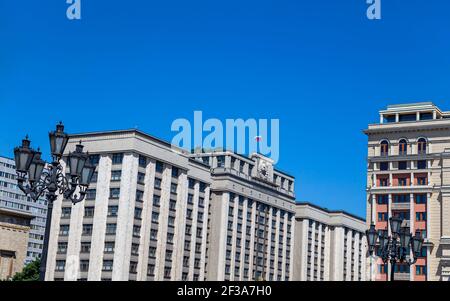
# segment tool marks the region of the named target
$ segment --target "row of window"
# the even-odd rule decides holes
[[[427,160],[417,160],[416,163],[416,169],[419,170],[423,170],[428,168],[427,164]],[[379,166],[380,171],[388,171],[391,169],[390,166],[390,162],[381,162],[380,161]],[[407,161],[399,161],[398,164],[398,170],[407,170],[408,166]]]
[[[409,220],[410,219],[410,215],[409,211],[396,211],[398,212],[393,212],[393,216],[396,216],[400,218],[405,220]],[[415,215],[415,221],[420,222],[426,221],[427,217],[426,219],[427,213],[425,212],[416,212]],[[378,212],[378,221],[380,222],[384,222],[388,221],[388,213],[386,212]]]
[[[410,273],[410,266],[405,264],[397,264],[394,269],[395,273]],[[415,265],[415,274],[418,275],[426,275],[426,271],[427,269],[425,265]],[[381,274],[387,274],[388,266],[387,264],[379,264],[378,267],[378,273]]]
[[[392,196],[392,202],[395,203],[409,203],[411,200],[411,194],[395,194],[393,195]],[[378,205],[387,205],[389,202],[389,195],[387,194],[381,194],[376,196],[376,201]],[[426,204],[427,202],[427,194],[414,194],[414,196],[413,196],[415,204]]]
[[[400,155],[407,155],[408,153],[408,141],[405,139],[400,139],[398,147],[398,151]],[[427,140],[424,138],[419,138],[417,142],[418,150],[418,154],[426,154],[427,150]],[[380,144],[380,154],[383,156],[387,156],[391,153],[389,151],[390,149],[390,145],[389,141],[385,140],[383,140]]]

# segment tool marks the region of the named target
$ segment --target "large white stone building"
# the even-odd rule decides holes
[[[294,280],[307,281],[362,281],[366,280],[366,262],[367,244],[365,234],[366,227],[365,220],[344,211],[332,211],[310,203],[297,203],[296,210],[295,235],[295,247]]]
[[[413,234],[418,231],[426,241],[416,263],[410,266],[404,263],[396,265],[395,279],[417,281],[448,281],[450,277],[450,112],[443,111],[431,102],[393,105],[379,112],[379,123],[370,124],[364,132],[368,137],[367,191],[367,225],[374,223],[377,230],[386,230],[390,216],[397,216],[405,220],[405,224]],[[387,281],[392,266],[385,264],[376,254],[371,262],[372,267],[371,280]]]
[[[41,256],[43,245],[47,211],[47,203],[44,197],[42,197],[36,201],[25,195],[17,186],[17,179],[14,160],[0,156],[0,209],[2,208],[20,213],[25,213],[30,214],[35,217],[31,221],[28,241],[26,255],[24,263],[28,263]]]

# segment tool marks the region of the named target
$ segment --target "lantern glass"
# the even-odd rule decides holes
[[[375,225],[372,223],[369,229],[369,230],[366,231],[366,235],[368,243],[369,246],[371,250],[373,250],[375,246],[377,237],[377,233],[375,229]]]
[[[52,155],[57,159],[61,158],[67,145],[69,138],[69,137],[64,131],[64,125],[61,123],[56,126],[56,131],[50,132],[49,135],[51,150]]]
[[[411,241],[413,251],[416,256],[419,254],[420,254],[423,244],[423,239],[421,236],[420,231],[416,231],[416,233],[414,237],[412,239],[412,243]]]
[[[385,231],[383,230],[378,230],[378,232],[380,247],[383,251],[385,247],[387,242],[385,234]]]
[[[400,231],[400,228],[403,220],[396,216],[390,218],[390,222],[391,230],[393,235],[398,235]]]
[[[91,165],[88,161],[84,166],[81,174],[80,181],[80,185],[87,186],[89,185],[92,179],[92,177],[95,171],[95,166]]]
[[[74,177],[80,177],[88,157],[87,154],[83,153],[83,145],[79,144],[76,147],[76,148],[75,152],[70,152],[68,158],[69,161],[70,175]]]
[[[39,181],[40,179],[45,166],[45,160],[44,162],[41,158],[41,151],[40,153],[39,150],[36,153],[32,163],[30,166],[29,173],[29,180],[30,182]]]
[[[29,169],[34,157],[35,153],[30,147],[30,139],[29,141],[27,136],[22,142],[22,146],[21,147],[17,147],[14,149],[14,153],[16,169],[19,172],[24,173],[28,172]]]

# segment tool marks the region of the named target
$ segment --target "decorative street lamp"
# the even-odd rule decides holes
[[[390,280],[394,282],[395,267],[397,263],[405,263],[409,265],[415,264],[420,254],[424,240],[421,236],[420,231],[416,231],[414,236],[409,232],[409,228],[405,226],[402,227],[403,220],[398,217],[391,217],[389,221],[392,236],[389,236],[387,230],[376,230],[373,222],[370,227],[366,232],[369,250],[369,255],[373,254],[377,246],[377,239],[378,241],[379,255],[385,265],[387,262],[391,262]],[[412,260],[411,258],[410,250],[412,250]]]
[[[67,166],[70,172],[65,176],[62,166],[60,162],[63,157],[64,151],[68,143],[69,137],[64,131],[64,125],[60,122],[56,127],[56,131],[49,132],[49,136],[52,158],[52,162],[48,164],[41,158],[41,153],[39,148],[35,151],[30,147],[31,143],[27,136],[22,142],[22,146],[14,148],[14,154],[16,167],[18,186],[25,194],[30,196],[36,202],[41,195],[45,194],[48,206],[43,248],[41,260],[39,280],[45,281],[45,272],[47,260],[53,203],[57,197],[57,193],[72,201],[73,204],[80,202],[85,198],[86,192],[95,171],[95,167],[88,161],[89,155],[83,151],[83,145],[77,144],[74,152],[70,152],[67,158]]]

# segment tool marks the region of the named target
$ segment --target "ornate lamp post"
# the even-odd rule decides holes
[[[389,221],[392,235],[390,237],[387,230],[376,230],[373,222],[370,227],[366,232],[369,250],[369,254],[372,255],[377,247],[377,239],[378,241],[379,254],[384,263],[391,262],[391,271],[390,280],[394,282],[395,267],[397,263],[404,263],[411,265],[415,263],[420,255],[424,240],[421,236],[420,231],[416,231],[414,236],[410,233],[408,227],[401,227],[403,220],[398,217],[391,217]],[[412,250],[413,257],[410,256],[410,250]]]
[[[50,232],[53,203],[57,197],[57,193],[62,194],[64,198],[69,199],[75,204],[83,200],[95,170],[95,166],[91,165],[88,160],[88,153],[83,152],[83,147],[80,142],[76,147],[75,152],[70,152],[67,158],[67,166],[69,170],[69,174],[65,175],[62,166],[60,162],[70,137],[64,131],[64,125],[60,123],[56,126],[56,131],[49,132],[49,136],[52,158],[52,162],[48,164],[41,158],[41,153],[39,149],[35,151],[30,147],[31,143],[27,136],[22,142],[22,145],[14,149],[14,154],[16,167],[18,186],[24,193],[36,201],[41,195],[45,194],[48,205],[46,224],[40,270],[40,280],[44,282]]]

